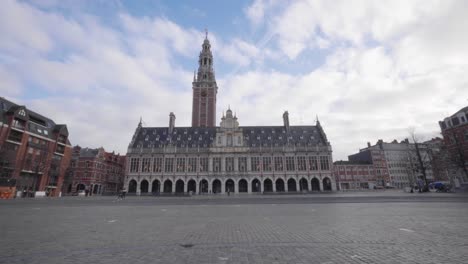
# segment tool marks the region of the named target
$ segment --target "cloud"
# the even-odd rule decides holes
[[[375,1],[265,1],[255,1],[242,11],[260,36],[256,44],[243,35],[226,32],[209,33],[217,67],[228,65],[227,70],[217,72],[219,89],[217,115],[230,104],[237,113],[241,125],[282,125],[282,111],[289,110],[292,125],[313,125],[317,114],[333,146],[335,159],[341,159],[363,147],[367,141],[402,139],[408,136],[408,127],[414,127],[425,136],[438,135],[437,121],[467,105],[468,83],[468,38],[465,32],[467,4],[463,1],[393,1],[385,4]],[[58,9],[47,9],[61,3],[52,1],[43,5],[5,0],[0,11],[0,68],[0,93],[69,127],[72,143],[90,147],[104,147],[124,154],[140,116],[148,126],[167,126],[169,111],[177,114],[176,126],[190,125],[192,70],[197,61],[204,33],[196,29],[181,26],[178,22],[165,17],[136,17],[121,9],[113,13],[115,22],[108,24],[99,17],[83,11],[65,15]],[[302,67],[304,61],[315,61],[323,56],[323,63],[315,63],[313,68]],[[191,60],[190,67],[183,63]]]

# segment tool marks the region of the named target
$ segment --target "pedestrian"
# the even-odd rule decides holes
[[[122,190],[122,199],[125,199],[126,193],[127,191],[125,187],[123,187]]]

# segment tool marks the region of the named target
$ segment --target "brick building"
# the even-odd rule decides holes
[[[396,140],[389,142],[385,142],[381,139],[374,145],[368,144],[367,148],[361,149],[359,153],[353,154],[348,157],[351,162],[367,162],[373,165],[375,170],[378,186],[392,187],[401,188],[413,186],[419,179],[423,179],[423,175],[422,171],[424,167],[427,181],[429,182],[434,180],[431,159],[431,153],[427,145],[423,143],[418,143],[418,147],[421,157],[423,165],[419,162],[415,144],[406,139],[398,143]]]
[[[76,145],[73,149],[72,160],[68,172],[64,192],[69,194],[81,191],[88,190],[90,195],[113,194],[122,188],[125,171],[125,167],[126,161],[125,157],[118,154],[107,152],[102,148],[93,149],[89,148],[82,148]]]
[[[240,126],[236,115],[229,109],[223,115],[219,126],[215,126],[215,121],[217,86],[213,66],[213,57],[211,53],[209,40],[205,37],[198,61],[199,67],[192,84],[193,92],[192,127],[175,127],[175,114],[169,114],[169,127],[143,127],[140,121],[129,145],[127,155],[127,168],[125,185],[130,193],[142,194],[159,193],[227,193],[291,192],[310,191],[331,191],[336,189],[335,179],[332,175],[332,147],[319,121],[315,125],[305,126],[290,126],[288,112],[283,112],[283,126]]]
[[[453,180],[456,185],[468,182],[468,106],[463,108],[452,115],[439,122],[443,137],[443,145],[447,152],[447,157],[449,162],[447,168],[448,177]]]
[[[66,125],[57,124],[52,120],[33,111],[23,106],[18,105],[5,99],[0,97],[1,124],[0,133],[0,154],[1,178],[15,181],[17,190],[27,190],[29,195],[34,196],[43,196],[47,194],[51,196],[59,196],[62,186],[65,174],[71,158],[71,146],[68,138],[69,134]]]
[[[369,189],[373,189],[377,184],[376,170],[374,168],[373,164],[366,162],[337,161],[333,163],[333,175],[335,178],[338,190],[350,190]]]

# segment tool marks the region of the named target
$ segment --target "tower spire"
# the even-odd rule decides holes
[[[195,74],[193,84],[192,125],[194,127],[215,127],[216,117],[216,102],[217,90],[218,88],[216,82],[213,59],[210,42],[208,38],[208,31],[205,27],[205,38],[202,44],[202,49],[199,54],[198,65],[198,69]]]

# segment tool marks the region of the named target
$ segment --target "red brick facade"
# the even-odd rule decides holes
[[[213,88],[199,88],[193,87],[193,98],[192,121],[192,127],[212,127],[216,126],[215,121],[216,123],[216,97],[217,91]]]
[[[372,164],[364,164],[352,163],[344,161],[338,161],[334,162],[333,169],[333,175],[335,178],[337,185],[340,190],[357,189],[372,189],[377,184],[377,180],[376,171]]]
[[[126,157],[121,155],[107,152],[102,148],[96,149],[82,148],[76,145],[73,149],[73,154],[68,176],[65,193],[72,194],[82,191],[88,191],[89,195],[104,194],[114,194],[122,187],[125,173]]]
[[[453,115],[444,119],[445,120],[439,122],[442,131],[443,139],[443,146],[446,150],[449,164],[448,169],[449,178],[456,178],[463,182],[468,182],[468,107],[465,107]]]
[[[59,196],[62,186],[65,174],[71,158],[71,147],[68,138],[68,132],[65,125],[57,125],[51,120],[27,109],[25,106],[19,106],[2,98],[0,102],[4,111],[2,117],[2,121],[0,133],[0,145],[1,177],[5,179],[10,179],[16,181],[16,186],[17,190],[25,191],[30,196],[40,196],[44,195],[55,196]]]

